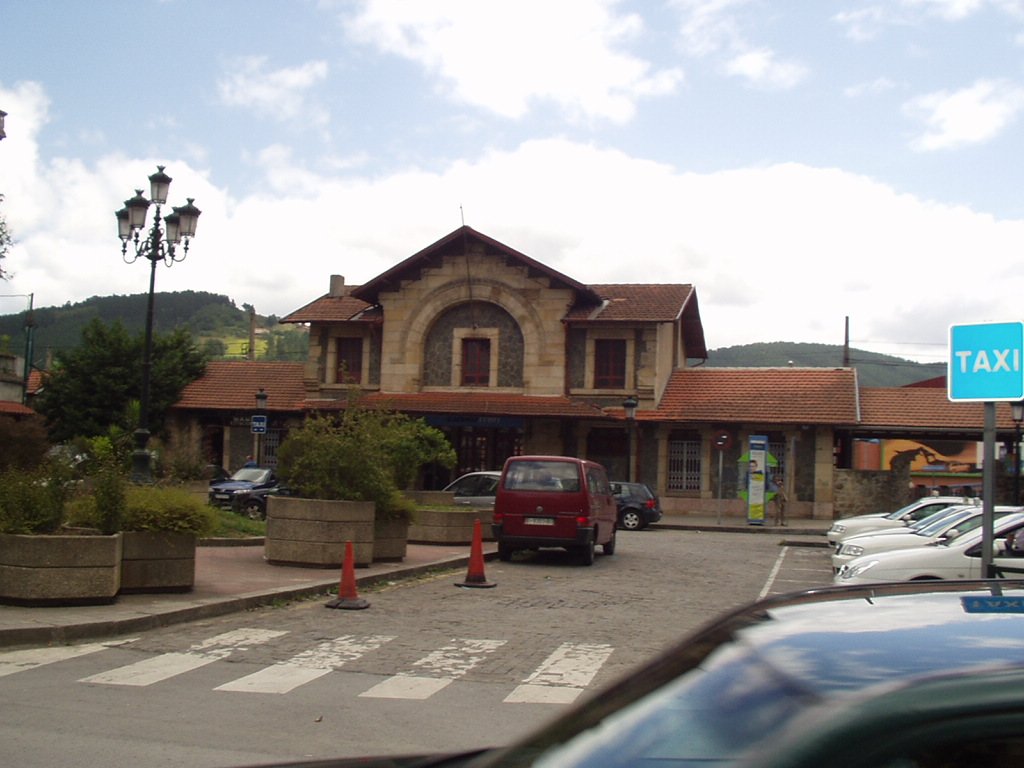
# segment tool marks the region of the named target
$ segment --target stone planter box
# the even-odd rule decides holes
[[[480,519],[482,538],[486,540],[494,540],[490,527],[493,512],[489,509],[458,508],[449,510],[427,509],[417,509],[414,522],[410,525],[408,537],[410,541],[420,543],[443,544],[472,544],[475,520]]]
[[[122,533],[111,535],[32,535],[0,534],[0,602],[30,605],[74,605],[105,604],[114,602],[120,588],[122,549]]]
[[[379,562],[401,562],[406,556],[410,523],[406,520],[375,519],[374,526],[373,560]]]
[[[265,558],[270,564],[293,565],[324,568],[340,568],[344,561],[346,542],[352,542],[355,567],[368,567],[374,559],[374,528],[375,506],[372,502],[310,499],[271,495],[268,499],[267,527],[265,539]]]
[[[153,592],[186,592],[194,589],[197,537],[192,534],[152,531],[125,531],[123,535],[121,582],[121,593]]]

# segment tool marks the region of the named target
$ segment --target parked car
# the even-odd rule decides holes
[[[456,504],[484,508],[493,508],[498,484],[502,472],[497,471],[480,471],[464,474],[446,486],[443,490],[454,494],[454,500]]]
[[[833,581],[840,585],[935,579],[968,579],[981,577],[982,543],[983,532],[980,528],[948,541],[937,541],[923,547],[880,552],[855,558],[843,565]],[[993,565],[1017,569],[1024,565],[1024,558],[1006,551],[1004,538],[1010,533],[1024,528],[1024,513],[1013,513],[994,521]]]
[[[215,506],[232,509],[253,519],[266,519],[266,499],[271,494],[287,494],[287,490],[281,487],[278,479],[273,470],[267,468],[245,467],[237,470],[228,480],[211,481],[208,493],[209,503]]]
[[[507,562],[516,550],[561,547],[577,554],[584,565],[593,565],[596,545],[600,545],[604,555],[613,555],[616,544],[617,510],[604,466],[591,461],[565,456],[514,456],[506,460],[495,500],[492,528],[500,559]]]
[[[652,523],[658,522],[662,516],[659,498],[647,484],[614,481],[610,483],[617,507],[619,529],[638,530],[646,527]]]
[[[772,597],[722,616],[656,658],[509,746],[458,755],[345,759],[330,763],[334,768],[416,766],[476,768],[691,768],[710,765],[751,768],[938,768],[974,766],[1009,768],[1024,765],[1024,581],[933,582],[841,589],[829,588]]]
[[[847,537],[872,530],[894,527],[903,527],[913,522],[924,518],[950,506],[981,502],[963,497],[924,497],[890,513],[875,513],[844,518],[835,522],[826,534],[828,542],[834,547],[841,541]]]
[[[923,546],[936,541],[950,541],[981,526],[983,517],[981,506],[951,507],[904,528],[891,528],[861,534],[844,539],[832,556],[833,572],[837,573],[844,564],[857,557],[885,551]],[[1008,514],[1024,511],[1023,507],[997,506],[993,509],[995,518],[1000,518]]]

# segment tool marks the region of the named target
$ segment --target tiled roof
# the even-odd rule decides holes
[[[924,429],[964,429],[981,433],[984,428],[984,403],[951,402],[945,389],[925,387],[903,387],[898,388],[863,388],[861,392],[862,426],[881,429],[890,428],[897,430]],[[1013,429],[1012,413],[1008,404],[1000,403],[996,405],[996,427],[1001,430]]]
[[[329,322],[339,322],[357,319],[366,320],[376,319],[376,314],[357,317],[371,308],[371,305],[350,295],[336,296],[326,294],[281,319],[280,323]]]
[[[403,412],[420,413],[471,414],[478,415],[588,418],[605,418],[604,411],[592,405],[560,396],[549,397],[531,396],[510,393],[460,392],[395,393],[373,393],[367,395],[360,401],[369,406],[377,406]],[[335,410],[345,407],[346,400],[320,400],[310,399],[305,402],[305,408],[312,410]]]
[[[575,322],[590,321],[642,321],[667,322],[679,318],[687,301],[694,292],[693,286],[686,284],[610,284],[589,286],[605,301],[600,305],[577,305],[566,314],[566,320]]]
[[[207,365],[204,375],[186,386],[174,408],[182,409],[209,410],[251,410],[255,408],[255,394],[261,387],[267,392],[267,411],[299,411],[306,393],[303,384],[304,364],[291,362],[233,361],[211,361]]]
[[[671,376],[658,409],[653,412],[638,412],[638,418],[693,422],[742,422],[749,423],[855,425],[858,421],[857,387],[855,370],[847,368],[697,368],[678,370]]]
[[[21,416],[36,415],[36,411],[18,402],[0,400],[0,415],[11,416]]]

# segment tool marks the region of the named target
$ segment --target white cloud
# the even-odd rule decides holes
[[[231,62],[231,70],[221,77],[217,84],[218,93],[222,103],[232,106],[244,107],[258,112],[262,119],[299,122],[319,127],[325,126],[329,121],[329,115],[325,109],[311,100],[308,92],[326,78],[328,73],[328,64],[323,61],[312,61],[298,66],[267,71],[267,57],[252,56],[239,58]]]
[[[774,52],[766,49],[747,50],[734,58],[725,66],[728,74],[743,77],[753,86],[773,89],[790,89],[799,84],[807,75],[807,69],[799,63],[778,61]]]
[[[971,86],[954,92],[944,90],[914,98],[904,106],[904,113],[926,124],[926,131],[911,142],[914,148],[921,151],[951,149],[987,141],[998,135],[1013,122],[1024,107],[1024,88],[1007,81],[980,80]]]
[[[683,78],[682,71],[672,68],[654,71],[650,63],[626,50],[644,31],[639,15],[615,13],[617,0],[567,0],[555,3],[539,0],[497,4],[460,0],[438,0],[428,3],[406,3],[399,0],[371,0],[346,26],[354,38],[415,62],[439,77],[454,98],[511,118],[523,118],[537,103],[552,102],[572,119],[602,119],[620,123],[632,119],[638,99],[674,92]]]

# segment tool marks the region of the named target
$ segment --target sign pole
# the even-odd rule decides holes
[[[996,415],[996,402],[985,402],[984,408],[983,482],[982,529],[982,556],[981,573],[984,578],[994,578],[992,565],[994,545],[994,531],[995,457]]]

